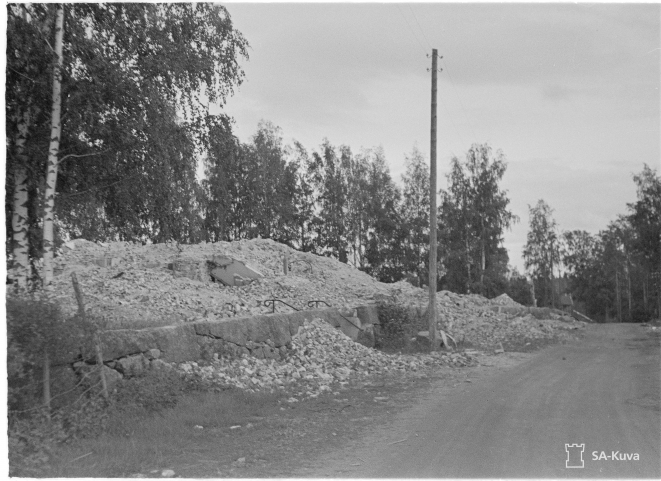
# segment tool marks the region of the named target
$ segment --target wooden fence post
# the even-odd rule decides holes
[[[109,397],[106,379],[103,367],[104,366],[102,353],[100,343],[100,334],[97,325],[97,329],[95,332],[94,338],[96,354],[96,362],[99,367],[99,371],[102,387],[102,394],[105,399]],[[77,279],[75,272],[71,272],[71,276],[80,314],[84,322],[87,320],[86,315],[82,291]]]

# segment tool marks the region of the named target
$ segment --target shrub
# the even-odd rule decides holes
[[[425,319],[423,314],[410,308],[405,307],[391,302],[382,302],[378,304],[378,314],[380,325],[380,329],[378,333],[375,332],[375,347],[385,350],[415,350],[417,346],[413,345],[411,340],[418,332],[427,328]]]
[[[36,475],[47,461],[51,450],[56,444],[72,437],[84,436],[98,429],[103,423],[103,400],[86,394],[84,383],[78,381],[67,365],[77,357],[91,357],[93,350],[93,340],[96,327],[78,316],[67,318],[63,316],[59,305],[42,292],[22,297],[9,292],[7,299],[7,325],[8,425],[10,471],[12,475],[29,476]],[[44,358],[57,367],[47,369],[50,379],[50,411],[43,407]]]
[[[23,477],[36,476],[42,473],[42,469],[49,459],[52,450],[58,441],[63,441],[66,437],[61,418],[57,416],[49,418],[44,410],[32,412],[30,416],[21,417],[9,415],[8,428],[8,447],[9,477],[19,476]]]

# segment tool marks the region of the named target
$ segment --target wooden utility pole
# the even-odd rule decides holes
[[[428,325],[430,345],[430,350],[436,350],[438,346],[436,302],[437,278],[437,203],[436,199],[437,183],[436,155],[437,139],[437,75],[438,69],[437,65],[438,55],[436,49],[432,49],[432,65],[431,69],[432,79],[431,102],[431,134],[430,157],[430,241],[429,264],[429,292]]]

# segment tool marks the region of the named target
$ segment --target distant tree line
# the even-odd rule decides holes
[[[637,322],[659,317],[661,309],[661,251],[661,179],[656,171],[644,164],[643,170],[633,176],[637,191],[637,201],[627,205],[628,214],[620,215],[603,230],[594,235],[582,230],[560,231],[553,217],[553,210],[543,199],[530,208],[530,227],[524,252],[525,266],[533,278],[538,305],[559,307],[561,294],[571,294],[574,301],[592,318],[602,321]]]
[[[329,256],[350,264],[385,282],[393,282],[406,278],[418,285],[428,284],[429,230],[429,167],[417,147],[406,158],[406,170],[399,186],[392,178],[382,148],[364,149],[355,155],[347,145],[336,146],[326,139],[318,149],[309,151],[297,141],[291,146],[284,146],[280,129],[269,122],[262,121],[249,143],[242,143],[227,129],[218,129],[211,133],[209,152],[205,158],[205,178],[201,184],[202,189],[199,237],[186,239],[187,242],[246,239],[258,237],[274,239],[303,251]],[[518,219],[508,210],[509,198],[498,185],[507,167],[502,152],[493,153],[489,145],[471,146],[463,161],[453,157],[448,191],[441,191],[442,201],[439,207],[439,275],[442,287],[460,292],[475,292],[493,297],[508,289],[508,256],[502,245],[504,230]]]

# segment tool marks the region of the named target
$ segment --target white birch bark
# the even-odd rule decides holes
[[[18,137],[16,141],[16,150],[17,164],[14,169],[13,176],[14,181],[12,226],[13,238],[13,250],[14,264],[12,277],[18,287],[23,289],[27,287],[27,283],[30,276],[30,270],[28,250],[28,192],[27,183],[28,177],[26,165],[27,161],[25,157],[25,147],[28,125],[28,119],[26,114],[18,125]]]
[[[28,104],[26,111],[17,117],[17,124],[18,136],[15,143],[16,163],[13,173],[14,188],[13,195],[12,232],[13,240],[13,271],[11,275],[17,286],[22,289],[26,289],[31,273],[29,258],[28,220],[28,185],[27,160],[25,149],[30,119],[30,100]],[[27,14],[25,9],[22,9],[22,19],[27,22]]]
[[[51,131],[49,151],[47,167],[43,233],[43,277],[44,287],[48,289],[53,277],[53,261],[54,239],[53,231],[54,215],[54,209],[58,164],[58,160],[61,125],[60,119],[61,111],[61,73],[63,62],[62,54],[63,48],[63,7],[61,4],[57,9],[55,27],[55,44],[54,48],[57,59],[55,65],[53,75]]]

